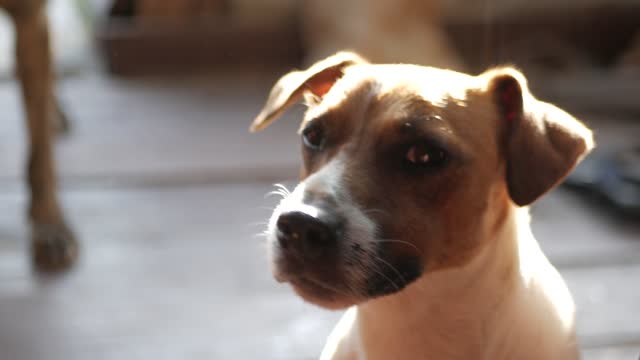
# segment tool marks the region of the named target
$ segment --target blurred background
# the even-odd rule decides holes
[[[476,74],[493,65],[513,64],[525,71],[534,94],[571,112],[594,129],[599,147],[567,182],[533,207],[533,230],[546,253],[568,282],[578,307],[577,326],[584,359],[637,359],[640,351],[640,8],[639,0],[486,0],[474,2],[461,0],[49,0],[47,10],[58,98],[70,122],[69,130],[55,137],[59,192],[66,215],[81,244],[81,257],[70,271],[51,275],[32,270],[29,254],[28,189],[23,179],[27,153],[26,132],[14,57],[15,27],[9,16],[0,10],[0,360],[66,359],[315,359],[339,314],[305,304],[286,287],[271,279],[261,232],[277,198],[264,197],[276,182],[294,186],[299,160],[297,128],[303,107],[297,107],[266,131],[252,136],[246,130],[259,110],[273,82],[286,71],[305,66],[337,50],[349,47],[376,62],[406,62],[450,68]],[[0,5],[15,2],[25,4],[38,1],[2,0]]]

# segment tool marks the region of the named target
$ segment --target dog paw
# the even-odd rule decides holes
[[[40,271],[53,272],[65,270],[72,266],[77,258],[79,249],[78,244],[73,234],[65,224],[53,224],[35,224],[32,230],[32,246],[31,250],[33,263],[36,269]]]

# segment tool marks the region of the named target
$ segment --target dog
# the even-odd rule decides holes
[[[44,0],[0,0],[0,7],[7,11],[15,26],[16,32],[16,54],[17,72],[21,86],[29,138],[28,182],[30,189],[30,199],[29,214],[31,222],[31,249],[33,262],[37,269],[47,271],[56,271],[66,269],[73,264],[78,254],[78,244],[73,233],[65,220],[56,193],[56,181],[53,150],[53,131],[56,127],[64,132],[69,125],[54,95],[52,64]]]
[[[329,337],[320,359],[360,360],[395,359],[578,359],[574,325],[574,305],[566,284],[541,251],[530,230],[527,206],[560,182],[593,146],[591,131],[563,110],[535,98],[528,90],[526,78],[512,67],[495,68],[476,76],[435,68],[401,64],[383,65],[371,64],[356,54],[347,52],[328,57],[305,70],[288,73],[278,80],[249,130],[261,131],[303,96],[308,106],[301,126],[302,158],[301,182],[281,200],[270,218],[267,231],[268,245],[275,280],[288,283],[304,300],[327,309],[348,309]]]

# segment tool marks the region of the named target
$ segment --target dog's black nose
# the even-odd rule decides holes
[[[285,251],[296,252],[306,257],[316,258],[325,252],[335,247],[339,231],[339,227],[336,223],[298,211],[292,211],[290,212],[282,213],[277,220],[277,238],[280,245]]]

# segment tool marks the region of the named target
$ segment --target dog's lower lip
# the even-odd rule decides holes
[[[310,279],[306,276],[298,273],[278,272],[278,273],[274,274],[274,277],[277,282],[282,283],[290,283],[294,284],[301,283],[315,283],[314,281]]]
[[[307,276],[297,276],[291,279],[288,281],[294,285],[302,286],[306,286],[308,287],[310,286],[320,288],[324,290],[334,292],[335,290],[319,281],[315,280],[314,279]]]
[[[280,283],[284,283],[288,281],[285,276],[279,275],[275,275],[274,277],[277,282]]]

